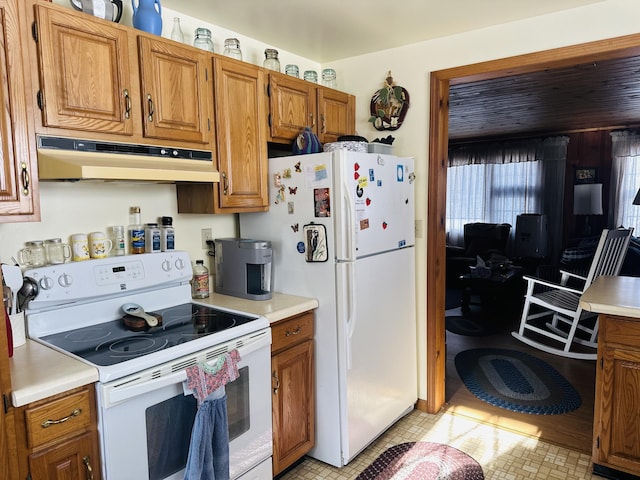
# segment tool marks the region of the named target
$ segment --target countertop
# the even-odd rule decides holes
[[[583,309],[597,313],[616,315],[634,318],[640,318],[640,278],[635,277],[615,276],[601,276],[596,279],[587,289],[581,297],[580,301],[580,305]]]
[[[38,400],[98,381],[98,373],[96,368],[34,341],[27,339],[26,344],[15,348],[10,362],[12,389],[12,403],[15,408]],[[209,298],[197,300],[200,302],[222,307],[265,316],[272,323],[317,308],[318,300],[310,298],[274,293],[271,300],[256,301],[212,293]]]

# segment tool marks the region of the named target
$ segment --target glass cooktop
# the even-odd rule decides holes
[[[40,339],[99,366],[113,365],[162,350],[253,321],[257,318],[191,303],[187,303],[163,309],[146,312],[159,318],[158,326],[149,327],[144,320],[137,317],[125,316],[119,319],[70,331],[44,336]]]

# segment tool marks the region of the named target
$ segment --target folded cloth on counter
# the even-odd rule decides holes
[[[229,480],[229,444],[227,410],[225,385],[239,377],[237,365],[241,357],[236,349],[216,359],[218,360],[212,365],[200,363],[186,369],[187,376],[186,385],[192,391],[198,402],[198,409],[193,427],[184,478],[186,480]]]

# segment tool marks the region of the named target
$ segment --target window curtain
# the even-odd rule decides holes
[[[640,235],[640,206],[631,204],[640,186],[640,133],[631,131],[611,132],[612,142],[612,163],[610,197],[610,203],[613,207],[610,211],[610,219],[609,224],[616,226],[633,227],[635,236]]]
[[[449,245],[463,245],[463,224],[474,222],[507,223],[512,225],[512,238],[515,233],[517,215],[524,213],[542,213],[547,214],[550,254],[558,255],[562,237],[562,209],[568,137],[548,138],[455,147],[449,149],[449,165],[447,177],[447,216],[446,225]]]

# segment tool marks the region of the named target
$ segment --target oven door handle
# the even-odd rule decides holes
[[[185,369],[151,380],[146,380],[142,379],[138,380],[133,376],[116,381],[114,385],[101,385],[103,405],[107,408],[123,401],[172,385],[184,382],[187,378]],[[245,366],[245,357],[261,348],[271,344],[271,337],[270,333],[264,336],[255,338],[253,342],[249,342],[242,346],[237,348],[241,359],[237,367]],[[219,355],[205,363],[212,364],[219,356]]]

